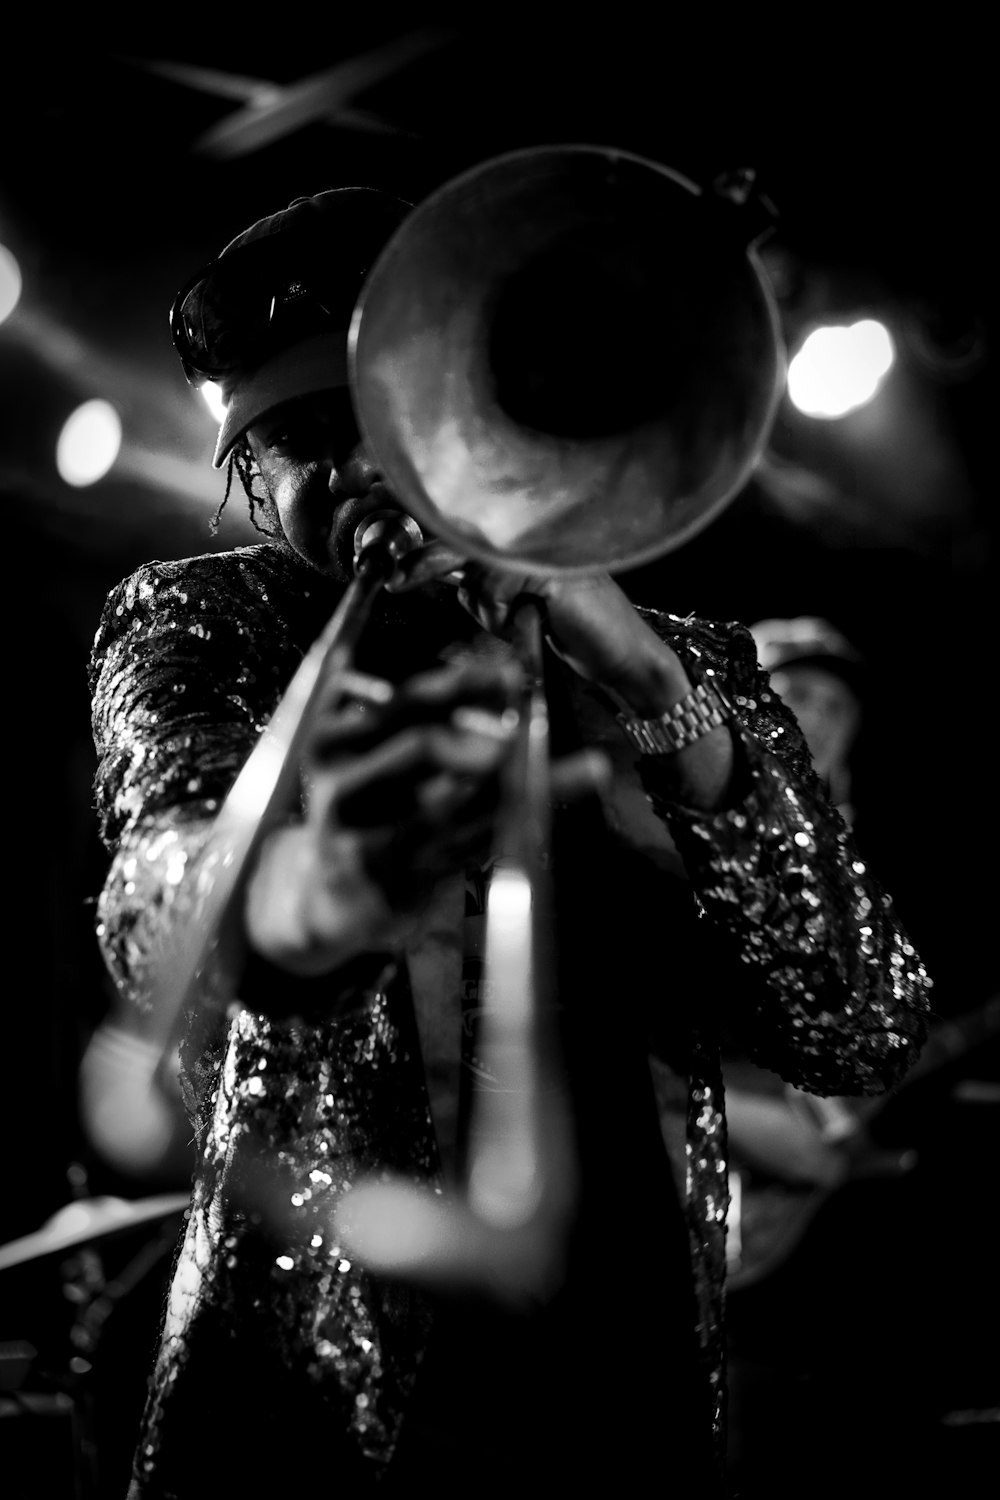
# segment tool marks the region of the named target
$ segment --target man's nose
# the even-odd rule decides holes
[[[331,492],[341,492],[353,495],[363,494],[377,481],[382,478],[381,469],[360,443],[347,457],[339,463],[335,461],[331,466],[328,482]]]

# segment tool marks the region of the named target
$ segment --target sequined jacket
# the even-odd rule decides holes
[[[370,1277],[331,1243],[330,1210],[347,1184],[378,1166],[433,1180],[438,1161],[403,959],[358,982],[317,1019],[274,1022],[251,1006],[209,994],[190,1020],[181,1055],[198,1150],[191,1209],[179,1251],[137,1459],[135,1495],[187,1495],[199,1430],[217,1433],[221,1422],[277,1425],[293,1449],[308,1432],[343,1433],[338,1472],[357,1472],[340,1494],[362,1494],[363,1475],[381,1473],[392,1456],[431,1316],[420,1296]],[[647,778],[639,801],[665,840],[638,831],[629,870],[662,882],[670,848],[685,877],[685,907],[696,941],[684,1004],[672,1002],[672,945],[658,932],[636,957],[617,921],[598,942],[607,958],[607,984],[643,999],[654,1080],[686,1221],[700,1356],[717,1436],[724,1427],[723,1326],[727,1173],[722,1090],[714,1011],[720,989],[737,998],[754,1059],[803,1089],[839,1095],[883,1092],[901,1078],[924,1042],[931,984],[892,907],[818,783],[795,720],[768,688],[745,628],[641,611],[698,676],[715,675],[735,708],[745,776],[739,803],[709,816],[674,805]],[[91,662],[97,810],[110,865],[99,903],[99,941],[117,987],[136,1008],[147,1007],[160,941],[191,909],[210,823],[300,659],[332,612],[334,587],[276,545],[266,543],[224,554],[145,566],[111,591],[100,623]],[[629,797],[611,809],[612,842],[628,843]],[[626,894],[619,908],[641,910],[651,927],[650,904]],[[639,788],[635,762],[619,746],[617,761]],[[672,1015],[658,1052],[657,1014]],[[280,1198],[281,1223],[267,1219]]]

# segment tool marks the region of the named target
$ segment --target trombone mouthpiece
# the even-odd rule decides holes
[[[384,549],[390,558],[395,561],[423,543],[423,534],[417,522],[405,513],[386,509],[374,511],[358,525],[354,539],[354,561],[356,569],[364,551],[373,546],[378,546]]]

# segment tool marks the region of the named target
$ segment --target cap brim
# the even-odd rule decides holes
[[[235,384],[218,435],[212,466],[218,470],[224,465],[233,447],[251,426],[273,409],[291,400],[325,390],[343,388],[348,385],[347,331],[343,330],[335,334],[325,333],[304,339],[275,355]]]
[[[780,653],[764,664],[769,675],[800,667],[819,668],[839,679],[860,696],[866,681],[865,667],[859,658],[822,651],[823,650],[800,650]]]

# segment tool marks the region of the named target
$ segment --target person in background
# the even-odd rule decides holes
[[[924,1044],[931,981],[874,873],[861,861],[818,776],[795,717],[770,687],[746,628],[633,606],[608,574],[545,580],[473,562],[420,590],[380,595],[348,679],[333,675],[296,750],[294,795],[256,848],[219,964],[206,970],[184,1015],[178,1067],[198,1149],[192,1196],[135,1453],[131,1500],[214,1495],[403,1495],[419,1481],[441,1495],[499,1495],[545,1483],[637,1492],[659,1471],[684,1494],[722,1495],[725,1445],[724,1299],[727,1165],[716,993],[738,991],[757,1059],[814,1095],[880,1093],[903,1075]],[[260,544],[141,567],[109,594],[91,658],[97,805],[109,863],[98,905],[101,949],[122,996],[154,1022],[165,969],[198,942],[205,898],[228,857],[218,841],[234,784],[279,710],[294,673],[346,594],[366,520],[403,508],[359,430],[348,375],[349,332],[360,287],[410,206],[370,188],[329,188],[255,220],[179,293],[171,326],[189,380],[217,379],[227,400],[213,462],[246,492]],[[483,892],[499,887],[490,852],[524,674],[510,643],[513,613],[526,594],[544,609],[556,733],[551,869],[558,1003],[552,1016],[571,1126],[573,1192],[551,1257],[521,1259],[526,1239],[471,1212],[470,1132],[493,1096],[477,1045],[492,996],[476,979]],[[364,1184],[408,1183],[427,1221],[461,1226],[406,1260],[416,1221],[402,1213],[364,1231]],[[651,1055],[670,1086],[653,1093]]]
[[[809,747],[815,771],[824,782],[830,799],[849,825],[854,824],[853,760],[863,720],[865,690],[865,670],[862,656],[848,638],[829,621],[815,616],[799,616],[788,619],[777,618],[760,620],[750,626],[762,668],[770,675],[772,688],[795,714]]]

